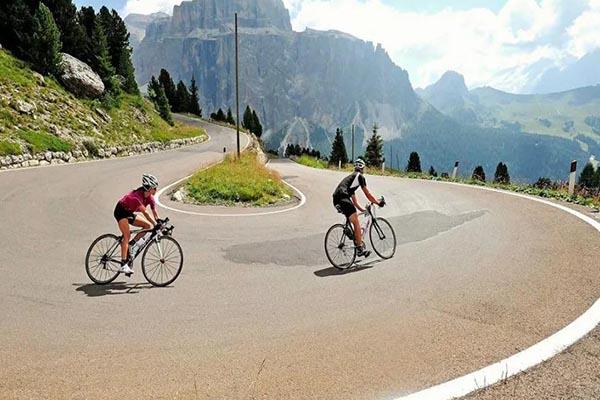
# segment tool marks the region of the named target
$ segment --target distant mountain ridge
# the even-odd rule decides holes
[[[450,106],[458,99],[464,100],[469,115],[456,120],[444,115],[415,93],[405,70],[395,65],[382,47],[338,31],[320,31],[307,29],[303,32],[292,31],[289,15],[281,0],[193,0],[174,7],[173,17],[156,19],[147,26],[145,37],[133,53],[138,83],[143,84],[165,67],[175,80],[189,81],[194,75],[200,89],[201,102],[206,115],[220,107],[226,109],[235,105],[235,51],[233,15],[237,10],[239,16],[240,48],[240,102],[243,108],[247,104],[256,110],[265,128],[263,139],[269,148],[282,150],[291,142],[329,154],[336,127],[344,129],[346,145],[350,153],[350,125],[356,126],[356,154],[361,154],[375,123],[385,141],[388,160],[406,159],[411,151],[419,151],[423,165],[433,165],[441,172],[459,159],[466,171],[481,163],[489,171],[500,161],[508,162],[511,176],[532,181],[543,175],[553,178],[563,178],[562,169],[573,159],[586,160],[590,155],[574,140],[537,135],[526,135],[510,126],[480,125],[476,123],[478,116],[470,111],[471,100],[463,79],[457,74],[449,74],[438,89],[455,97],[446,102]]]
[[[146,29],[149,24],[158,19],[165,18],[171,18],[167,13],[159,12],[148,15],[138,14],[132,13],[127,15],[124,20],[127,26],[128,30],[130,34],[130,45],[135,49],[143,39],[145,35]]]

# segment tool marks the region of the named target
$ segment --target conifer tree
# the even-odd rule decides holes
[[[77,18],[85,34],[85,41],[83,47],[83,52],[80,59],[86,63],[91,67],[94,68],[95,64],[96,45],[93,41],[94,37],[96,14],[92,6],[88,7],[83,7],[78,11]]]
[[[500,162],[497,166],[494,177],[494,183],[506,184],[510,183],[510,178],[506,164]]]
[[[226,121],[228,124],[235,125],[236,123],[235,119],[233,117],[232,112],[230,107],[229,106],[227,113]]]
[[[433,166],[430,166],[429,173],[429,175],[433,177],[437,177],[438,175],[436,171]]]
[[[94,70],[100,77],[104,83],[107,91],[110,92],[118,92],[118,87],[112,79],[115,73],[114,69],[110,61],[110,55],[108,51],[105,34],[100,20],[96,17],[93,39],[91,40],[95,43],[94,52],[94,64],[92,67]]]
[[[408,172],[418,172],[418,173],[422,172],[421,167],[420,158],[417,152],[411,152],[409,158],[409,159],[406,170]]]
[[[254,130],[252,114],[251,108],[247,105],[243,115],[242,124],[243,127],[251,132]]]
[[[202,110],[200,109],[199,102],[198,88],[196,85],[195,77],[193,76],[192,75],[190,93],[191,91],[189,112],[193,114],[201,117],[202,113]]]
[[[378,133],[378,126],[374,123],[373,129],[373,133],[371,137],[368,142],[366,151],[365,156],[365,161],[368,166],[375,167],[380,167],[384,161],[383,154],[383,141],[381,137]]]
[[[161,69],[159,75],[158,80],[161,85],[162,86],[168,101],[171,106],[176,102],[175,95],[176,97],[176,87],[169,73],[166,69]]]
[[[592,164],[588,162],[583,169],[580,175],[579,181],[579,185],[583,186],[587,188],[591,188],[595,186],[594,183],[594,178],[595,172],[594,168]]]
[[[38,8],[35,13],[33,19],[33,33],[30,54],[33,65],[35,69],[44,74],[57,74],[59,64],[61,60],[60,48],[61,50],[60,32],[54,21],[51,11],[43,3],[39,3]]]
[[[180,80],[177,86],[176,94],[176,98],[177,110],[173,109],[174,112],[186,112],[190,107],[190,102],[191,98],[189,93],[187,87],[184,82]],[[175,106],[172,107],[175,108]]]
[[[216,114],[216,120],[222,122],[226,122],[226,116],[222,109],[220,108],[219,108]]]
[[[152,76],[150,81],[148,84],[148,96],[151,100],[156,106],[158,103],[158,98],[159,90],[161,86],[160,84],[154,76]]]
[[[131,60],[131,49],[129,46],[129,39],[130,35],[124,22],[116,11],[112,10],[111,16],[112,22],[110,33],[107,37],[108,41],[109,50],[111,54],[112,63],[118,75],[121,75],[124,79],[124,89],[127,93],[138,94],[139,90],[135,80],[133,64]]]
[[[175,125],[174,124],[170,111],[170,106],[165,94],[164,89],[161,85],[158,85],[156,96],[157,100],[156,104],[160,115],[165,121],[171,125]]]
[[[472,180],[476,180],[478,181],[485,182],[486,180],[486,176],[483,167],[480,165],[474,169],[474,170],[472,174]]]
[[[0,44],[10,50],[18,57],[27,60],[31,60],[30,53],[31,42],[33,33],[32,29],[33,25],[33,15],[35,11],[25,0],[14,0],[6,1],[0,1]]]
[[[329,159],[330,164],[337,166],[340,161],[341,161],[342,166],[348,163],[348,158],[343,138],[343,132],[341,128],[337,128],[334,140],[332,144],[331,154]]]
[[[83,28],[80,24],[77,17],[77,9],[71,0],[42,0],[51,12],[53,16],[60,33],[62,45],[62,51],[71,55],[81,60],[85,56],[86,40],[86,36]]]
[[[252,132],[259,138],[261,137],[263,128],[255,111],[253,109],[252,114],[252,122],[254,130]]]

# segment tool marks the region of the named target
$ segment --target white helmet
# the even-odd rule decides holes
[[[354,165],[355,169],[361,170],[362,171],[365,167],[366,164],[365,163],[361,158],[359,158],[354,161]]]
[[[142,185],[144,189],[149,190],[153,188],[157,188],[159,184],[158,179],[154,176],[150,174],[143,174],[142,179]]]

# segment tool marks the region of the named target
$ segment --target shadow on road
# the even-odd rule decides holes
[[[314,272],[315,276],[324,277],[342,275],[362,271],[368,269],[373,268],[375,264],[385,261],[381,259],[376,259],[374,260],[364,260],[359,263],[355,263],[352,267],[344,270],[340,270],[334,267],[325,268]]]
[[[76,286],[76,290],[84,293],[90,297],[95,297],[109,295],[132,294],[139,293],[139,289],[150,289],[154,287],[148,283],[137,283],[115,282],[107,285],[99,285],[91,283],[89,284],[72,284]]]

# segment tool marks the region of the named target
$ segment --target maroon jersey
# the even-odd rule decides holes
[[[138,189],[130,192],[122,197],[119,202],[126,210],[130,212],[137,212],[140,206],[146,206],[150,205],[153,210],[155,209],[155,201],[152,195],[145,197],[143,190]]]

